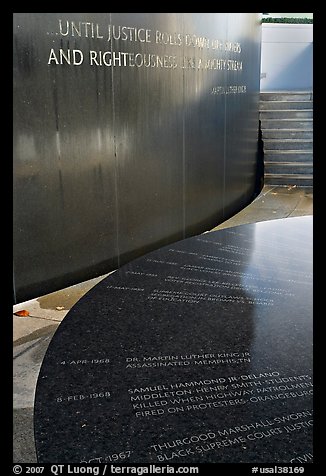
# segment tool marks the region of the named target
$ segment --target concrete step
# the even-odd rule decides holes
[[[313,102],[308,100],[302,101],[292,101],[288,100],[276,101],[264,101],[260,100],[260,110],[281,110],[283,109],[298,110],[313,109]]]
[[[288,139],[264,139],[263,144],[264,142],[264,151],[271,150],[308,150],[313,151],[313,141],[308,139],[294,139],[290,138]]]
[[[264,182],[268,185],[284,185],[313,186],[313,92],[283,91],[277,91],[268,93],[260,93],[260,117],[264,150]]]
[[[313,118],[313,109],[298,110],[286,109],[277,109],[273,110],[261,110],[260,113],[260,117],[262,121],[266,119],[294,119],[309,118]]]
[[[273,175],[279,174],[283,175],[284,174],[292,174],[297,175],[295,174],[313,175],[313,166],[312,162],[264,162],[264,169],[266,174],[275,174]]]
[[[288,119],[287,118],[279,119],[275,118],[269,119],[261,116],[261,126],[262,130],[269,129],[300,129],[313,130],[313,118],[306,118],[298,119],[294,118]]]
[[[298,101],[313,100],[313,92],[305,91],[301,92],[297,92],[293,91],[293,92],[286,91],[284,92],[261,92],[260,95],[260,100],[263,101],[288,101],[286,100],[293,101]]]
[[[264,179],[264,185],[285,185],[283,186],[292,185],[296,185],[302,187],[306,186],[307,187],[313,187],[313,178],[311,175],[295,174],[285,174],[279,175],[269,174],[265,174]]]
[[[262,130],[262,136],[263,140],[268,139],[307,139],[312,140],[313,138],[313,131],[311,130],[301,129],[297,128],[299,129],[266,129]]]
[[[305,150],[300,151],[292,150],[268,150],[264,152],[264,162],[313,162],[313,152]]]

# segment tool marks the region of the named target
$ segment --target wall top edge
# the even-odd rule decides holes
[[[300,23],[296,24],[290,23],[289,24],[283,23],[266,23],[262,22],[262,26],[265,28],[298,28],[302,29],[303,28],[307,28],[311,29],[313,28],[313,24],[304,24]]]

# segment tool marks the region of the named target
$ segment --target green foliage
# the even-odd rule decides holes
[[[269,17],[265,17],[267,18],[262,18],[262,23],[277,23],[296,24],[313,24],[313,19],[311,18],[295,18],[287,17],[279,18]]]

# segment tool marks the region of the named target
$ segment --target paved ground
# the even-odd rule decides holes
[[[49,343],[58,326],[69,310],[85,293],[107,275],[88,281],[14,306],[13,312],[25,309],[31,314],[27,317],[20,317],[13,315],[13,344],[14,348],[13,361],[13,437],[14,435],[13,450],[14,463],[31,463],[36,462],[33,425],[33,406],[36,382],[41,363]],[[259,196],[247,207],[233,217],[213,229],[214,231],[219,229],[243,224],[275,219],[313,214],[313,189],[309,187],[300,188],[293,186],[286,187],[272,186],[265,186]]]

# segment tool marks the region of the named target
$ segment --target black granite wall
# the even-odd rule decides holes
[[[16,302],[35,297],[107,272],[136,257],[160,246],[206,230],[223,221],[251,202],[257,192],[257,155],[260,60],[260,13],[16,13],[14,18],[14,296]]]

